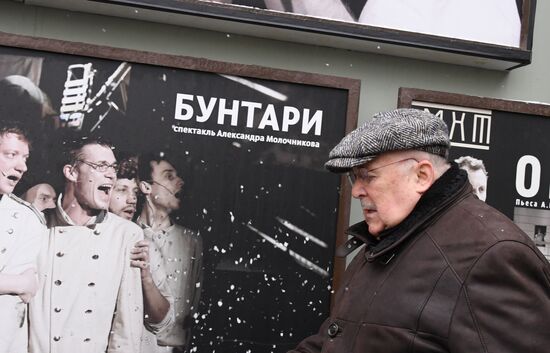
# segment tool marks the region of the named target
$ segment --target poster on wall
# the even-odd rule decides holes
[[[466,170],[475,193],[482,200],[496,208],[510,218],[527,234],[533,239],[543,254],[550,258],[550,217],[550,167],[547,154],[550,149],[550,141],[546,135],[550,121],[550,105],[486,98],[407,88],[401,88],[399,94],[399,106],[426,110],[443,119],[448,124],[451,142],[450,159],[456,161],[460,167]]]
[[[334,249],[342,239],[349,212],[349,196],[340,177],[323,170],[328,151],[356,125],[359,87],[358,80],[156,54],[4,34],[0,38],[0,116],[4,121],[17,120],[31,131],[33,143],[26,169],[13,193],[41,208],[49,225],[46,249],[40,249],[38,267],[41,287],[28,312],[32,346],[35,352],[48,344],[74,348],[93,341],[101,352],[108,345],[125,345],[156,344],[178,347],[178,352],[284,352],[315,331],[329,310],[333,286],[344,265],[334,260]],[[125,314],[135,281],[129,284],[138,269],[128,270],[130,254],[121,249],[122,228],[145,235],[153,245],[143,271],[150,268],[155,283],[175,311],[159,332],[147,322],[154,319],[138,305]],[[71,218],[75,208],[88,210],[93,217],[82,228]],[[94,327],[96,311],[108,317],[107,334],[102,336],[104,327]],[[74,152],[78,142],[99,140],[109,145],[88,145]],[[105,250],[84,235],[92,237],[108,236]],[[104,203],[120,217],[98,211]],[[146,325],[135,328],[135,316],[145,318]],[[117,275],[117,265],[134,274]],[[82,237],[78,244],[70,243],[69,236]],[[92,242],[86,251],[82,242]],[[108,310],[116,301],[116,311]],[[141,300],[140,292],[132,300]]]
[[[433,52],[426,59],[438,60],[433,51],[441,53],[453,53],[476,57],[480,60],[494,59],[508,61],[507,68],[530,63],[536,0],[526,0],[446,1],[442,3],[438,1],[368,0],[94,0],[100,2],[195,16],[202,18],[222,20],[272,27],[278,30],[289,30],[296,31],[288,40],[319,44],[319,40],[312,33],[331,36],[331,40],[323,40],[324,45],[342,47],[350,49],[365,48],[369,51],[384,52],[389,44],[398,45],[403,56],[418,55],[418,51],[408,53],[408,47],[422,48]],[[274,31],[260,29],[245,32],[255,36],[272,36]],[[379,44],[360,46],[351,44],[350,38]],[[397,50],[387,52],[394,56]]]

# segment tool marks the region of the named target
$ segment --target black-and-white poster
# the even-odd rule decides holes
[[[329,151],[356,123],[359,84],[356,80],[213,62],[202,59],[167,57],[145,53],[84,46],[54,40],[42,45],[29,38],[18,38],[16,42],[32,49],[0,46],[0,120],[19,122],[29,129],[34,140],[26,166],[8,185],[15,186],[13,193],[40,209],[49,223],[52,212],[63,219],[65,227],[49,225],[43,237],[50,237],[49,250],[39,249],[38,271],[40,287],[29,305],[30,350],[37,353],[45,343],[78,350],[81,344],[97,344],[98,351],[113,350],[114,345],[156,344],[177,347],[177,352],[283,352],[296,345],[299,340],[315,331],[329,311],[335,269],[334,252],[337,231],[346,227],[349,202],[340,197],[341,178],[325,171],[323,166]],[[99,237],[110,222],[142,232],[160,255],[159,263],[150,265],[152,274],[163,267],[160,278],[153,278],[158,288],[166,281],[174,316],[159,323],[148,314],[143,282],[145,316],[139,304],[126,315],[123,311],[125,296],[134,294],[129,278],[140,268],[129,270],[130,256],[113,241],[110,249],[95,248],[89,255],[76,244],[59,249],[76,228]],[[116,303],[116,312],[106,304],[96,310],[93,298],[103,298],[112,271],[89,270],[108,256],[125,260],[108,266],[122,266],[122,282],[114,285],[111,304]],[[78,139],[97,139],[110,143],[83,146],[68,165],[65,150]],[[72,217],[74,206],[98,211],[82,228]],[[144,316],[145,324],[130,333],[118,333],[135,315]],[[90,320],[98,310],[109,317],[107,335]],[[37,49],[41,45],[64,50],[65,54]],[[65,290],[72,293],[60,301],[55,293]],[[83,302],[84,291],[94,291],[88,302]],[[102,221],[101,211],[107,204],[110,211]],[[89,273],[97,280],[79,280]],[[0,262],[0,274],[8,267]],[[96,58],[94,53],[111,59]],[[45,262],[50,268],[39,268]]]
[[[427,110],[444,120],[448,124],[451,142],[450,159],[454,160],[468,172],[469,179],[477,196],[502,212],[511,219],[527,234],[531,237],[546,256],[550,257],[549,240],[546,236],[550,223],[550,166],[547,162],[547,153],[550,149],[550,141],[546,136],[547,127],[550,122],[550,108],[546,105],[502,100],[411,89],[400,89],[400,105]]]

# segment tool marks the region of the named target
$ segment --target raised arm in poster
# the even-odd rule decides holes
[[[130,51],[0,35],[0,40],[13,46],[0,47],[0,76],[20,75],[33,83],[36,108],[23,117],[36,139],[25,176],[15,191],[31,199],[37,184],[50,184],[59,196],[56,209],[45,209],[50,225],[39,259],[40,289],[30,308],[31,352],[43,352],[58,346],[61,351],[156,352],[283,352],[296,345],[300,338],[314,332],[328,311],[341,263],[334,260],[335,242],[343,240],[350,197],[340,194],[342,179],[323,170],[324,159],[331,147],[356,123],[359,83],[355,80]],[[17,100],[30,98],[24,94],[6,102],[0,95],[0,108],[17,106]],[[73,54],[55,53],[57,47]],[[294,325],[298,316],[302,325]]]
[[[527,234],[536,241],[540,251],[550,258],[549,247],[540,235],[550,224],[550,166],[545,165],[546,152],[550,150],[550,142],[546,135],[547,127],[550,122],[550,110],[547,105],[511,101],[413,89],[400,89],[400,106],[408,106],[429,111],[445,121],[449,127],[451,143],[450,157],[469,172],[469,177],[478,197],[496,208],[510,218]]]
[[[337,293],[331,313],[316,334],[304,339],[292,353],[435,352],[439,353],[464,352],[509,353],[524,352],[541,353],[549,351],[550,337],[547,332],[550,325],[550,265],[528,236],[503,214],[475,197],[466,172],[448,160],[450,142],[448,128],[443,120],[429,112],[410,108],[403,108],[377,114],[347,136],[330,152],[326,167],[334,173],[349,173],[353,197],[360,200],[365,220],[349,228],[348,233],[352,238],[338,250],[344,256],[360,248],[344,274],[343,285]]]

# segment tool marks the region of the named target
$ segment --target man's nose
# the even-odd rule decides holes
[[[355,180],[352,185],[352,189],[351,192],[353,197],[357,199],[358,199],[367,195],[364,185],[363,186],[359,180]]]
[[[112,180],[115,180],[116,178],[116,171],[112,168],[108,168],[106,172],[105,170],[104,176]]]
[[[127,203],[133,205],[135,205],[137,202],[137,195],[134,193],[133,193],[127,197]]]
[[[26,162],[24,159],[20,159],[15,167],[16,170],[21,173],[21,174],[26,172],[27,171],[27,167]]]

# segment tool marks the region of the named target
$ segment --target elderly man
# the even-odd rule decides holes
[[[30,301],[38,289],[38,284],[36,274],[36,260],[39,250],[41,238],[45,230],[43,217],[34,207],[12,194],[13,190],[27,170],[26,162],[29,155],[29,141],[27,132],[18,123],[0,120],[0,316],[0,353],[22,353],[27,351],[26,303]]]
[[[337,251],[343,256],[359,247],[364,246],[347,269],[335,299],[331,314],[317,334],[305,339],[293,352],[371,352],[398,353],[404,352],[457,353],[485,352],[490,353],[547,352],[550,344],[550,266],[531,240],[506,217],[474,196],[465,171],[446,161],[449,145],[447,128],[443,121],[423,110],[401,109],[378,114],[347,136],[331,151],[326,167],[331,171],[340,173],[349,172],[352,180],[352,195],[360,201],[365,221],[352,226],[348,231],[352,238]]]
[[[130,257],[134,244],[143,238],[143,233],[138,226],[107,211],[118,168],[111,146],[101,141],[92,139],[79,139],[69,144],[65,164],[62,171],[66,181],[63,195],[59,196],[56,209],[48,210],[46,214],[50,234],[45,236],[38,259],[39,291],[30,305],[29,314],[30,332],[29,353],[56,352],[60,353],[71,352],[139,352],[143,323],[143,312],[142,293],[139,269],[130,266]]]

